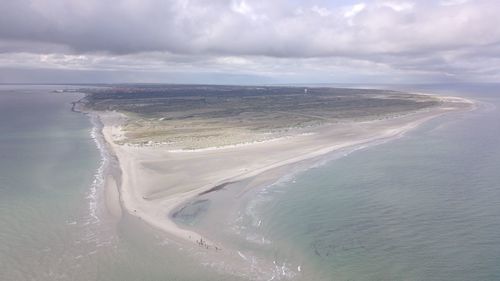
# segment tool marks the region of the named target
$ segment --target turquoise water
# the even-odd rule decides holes
[[[440,117],[397,140],[355,151],[348,155],[296,175],[292,179],[263,190],[247,206],[258,221],[257,237],[265,237],[264,253],[280,262],[288,262],[297,273],[300,264],[299,280],[500,280],[500,120],[498,87],[473,85],[454,93],[472,97],[484,102],[479,110]],[[205,268],[157,231],[128,215],[119,222],[108,216],[100,200],[99,173],[102,157],[92,137],[92,123],[85,115],[72,112],[70,102],[78,99],[80,95],[51,93],[55,86],[0,86],[0,280],[237,280],[231,276],[221,275]],[[455,90],[447,86],[428,90],[439,92]]]
[[[93,222],[89,215],[88,204],[85,200],[99,162],[99,154],[89,134],[89,122],[83,116],[70,112],[70,102],[79,98],[76,94],[66,95],[54,94],[46,87],[27,87],[8,90],[3,87],[0,91],[0,219],[0,275],[2,280],[23,280],[39,278],[39,274],[55,275],[62,264],[51,260],[51,257],[66,258],[68,246],[73,239],[80,239],[76,230],[76,220],[87,223]]]
[[[82,114],[71,111],[71,102],[79,99],[81,95],[68,93],[52,93],[53,89],[62,88],[55,86],[0,86],[0,281],[44,280],[195,280],[230,280],[204,268],[182,253],[162,235],[141,222],[126,216],[119,223],[107,215],[102,199],[102,189],[99,185],[99,168],[102,162],[101,155],[92,136],[92,125],[89,118]]]
[[[308,280],[500,280],[500,111],[500,92],[493,88],[470,88],[474,94],[464,94],[484,102],[478,111],[451,115],[438,118],[400,139],[354,152],[349,155],[303,173],[291,181],[268,190],[260,199],[256,213],[262,220],[261,234],[272,241],[276,256],[294,259],[301,264],[301,279]]]

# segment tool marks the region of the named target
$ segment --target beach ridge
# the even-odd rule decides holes
[[[103,124],[102,134],[117,158],[122,172],[121,184],[119,188],[121,203],[128,213],[137,217],[175,237],[185,241],[198,242],[201,234],[181,227],[172,220],[171,215],[174,210],[190,199],[214,189],[218,186],[256,176],[271,169],[288,165],[330,153],[345,148],[397,137],[417,127],[421,124],[444,113],[463,109],[463,106],[453,107],[457,102],[475,104],[471,101],[459,98],[443,97],[443,105],[399,117],[389,119],[359,122],[352,124],[336,124],[327,129],[322,128],[322,132],[263,142],[259,142],[242,146],[233,146],[222,149],[204,149],[185,154],[167,150],[157,147],[138,147],[118,144],[114,141],[117,135],[123,135],[120,131],[124,116],[116,112],[96,112]],[[207,245],[213,246],[218,243],[206,240]],[[202,161],[205,165],[199,166]]]

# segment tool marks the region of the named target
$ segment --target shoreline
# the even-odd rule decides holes
[[[252,178],[256,178],[274,169],[288,169],[295,164],[327,155],[345,149],[385,142],[398,138],[428,121],[449,112],[455,112],[466,109],[473,110],[476,104],[469,100],[453,97],[452,101],[439,97],[448,107],[441,105],[401,117],[378,120],[355,122],[362,129],[357,132],[370,131],[371,125],[382,127],[361,138],[346,127],[340,133],[352,133],[339,142],[327,138],[328,143],[317,142],[313,145],[307,142],[312,139],[333,136],[326,134],[296,136],[289,138],[248,144],[189,151],[171,151],[156,147],[138,147],[116,144],[113,139],[120,134],[120,126],[124,120],[120,113],[112,112],[92,112],[103,125],[100,131],[106,144],[105,148],[117,161],[115,169],[119,169],[120,177],[105,175],[104,191],[111,189],[116,191],[110,195],[106,194],[106,205],[114,205],[113,207],[107,206],[108,210],[112,209],[116,212],[118,203],[119,213],[126,212],[161,230],[178,241],[200,246],[203,251],[219,253],[217,249],[222,249],[223,242],[207,240],[202,234],[182,227],[173,220],[176,212],[192,200],[201,195],[216,191],[226,185]],[[252,152],[259,154],[263,157],[274,157],[274,161],[252,165],[252,158],[238,167],[251,166],[239,170],[230,166],[225,173],[223,167],[217,172],[198,167],[200,160],[214,163],[213,158],[228,158],[232,156]],[[167,182],[174,186],[177,184],[185,187],[162,190],[153,186],[162,182]],[[274,155],[276,149],[289,146],[292,156]],[[227,259],[241,256],[239,251],[225,251],[222,256]],[[165,177],[163,173],[177,163],[181,168]],[[185,169],[197,169],[193,174],[203,179],[194,179],[186,175]],[[449,106],[456,102],[467,103],[470,105],[454,108]],[[277,174],[270,179],[276,181],[284,175]],[[195,181],[195,184],[188,185],[189,180]]]
[[[121,183],[121,170],[118,166],[118,160],[117,158],[102,132],[104,125],[101,121],[99,115],[92,112],[88,113],[88,114],[94,125],[93,133],[93,138],[100,152],[102,159],[98,172],[100,175],[102,181],[101,186],[103,190],[105,206],[108,213],[118,221],[122,215],[122,209],[119,191],[119,187]]]
[[[89,206],[90,216],[98,222],[100,221],[98,212],[106,212],[115,222],[122,218],[123,213],[120,196],[119,188],[121,184],[121,170],[118,166],[118,160],[112,149],[102,133],[104,126],[100,118],[98,113],[92,111],[88,111],[81,108],[81,101],[86,97],[84,97],[72,103],[71,111],[77,113],[83,114],[87,116],[92,126],[90,133],[91,138],[94,142],[99,152],[101,159],[95,174],[93,182],[88,197],[90,201]],[[104,202],[104,206],[99,206],[100,201]]]

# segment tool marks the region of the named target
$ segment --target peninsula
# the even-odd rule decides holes
[[[226,258],[233,259],[241,253],[235,249],[227,249],[223,242],[214,237],[208,238],[185,225],[179,225],[173,218],[185,204],[205,195],[219,190],[230,184],[261,175],[274,169],[281,169],[270,180],[276,180],[282,175],[288,165],[315,158],[338,150],[398,137],[428,120],[445,113],[473,108],[473,102],[461,98],[414,94],[393,91],[326,88],[172,85],[126,85],[107,88],[84,90],[88,95],[77,104],[82,110],[96,114],[103,125],[102,132],[111,152],[118,158],[121,178],[107,177],[106,190],[108,206],[113,213],[120,213],[121,209],[159,229],[181,243],[203,246],[203,251],[217,252],[223,249]],[[259,180],[255,180],[253,185],[246,188],[258,188]]]

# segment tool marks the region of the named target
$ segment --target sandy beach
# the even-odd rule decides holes
[[[172,220],[172,213],[187,201],[222,185],[254,177],[275,168],[284,168],[288,165],[321,156],[345,148],[362,145],[367,145],[376,141],[387,140],[398,137],[431,119],[445,113],[473,108],[471,101],[452,97],[441,97],[442,104],[436,107],[415,112],[402,116],[378,120],[358,122],[353,121],[327,125],[320,127],[312,134],[305,134],[270,141],[216,148],[184,151],[180,150],[173,151],[159,146],[142,146],[120,145],[115,142],[122,138],[121,126],[125,120],[125,116],[116,112],[97,112],[103,125],[102,133],[111,150],[117,157],[121,171],[121,182],[116,193],[116,180],[107,180],[107,186],[112,190],[106,191],[108,207],[113,214],[121,215],[117,202],[130,214],[163,231],[177,241],[200,245],[200,239],[204,235],[181,227]],[[224,247],[224,241],[211,241],[204,238],[202,247],[211,252]],[[225,255],[236,256],[240,253],[234,250],[225,252]]]

